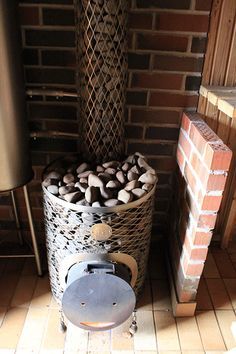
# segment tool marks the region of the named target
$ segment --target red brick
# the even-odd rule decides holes
[[[205,149],[206,144],[214,142],[214,143],[219,142],[219,138],[210,128],[205,122],[201,120],[200,115],[199,117],[199,121],[196,121],[196,118],[199,116],[195,114],[193,117],[194,121],[192,123],[190,131],[190,137],[200,154],[203,154]]]
[[[205,53],[206,51],[207,38],[205,37],[193,37],[192,41],[191,52],[194,53]]]
[[[148,54],[144,54],[129,52],[128,55],[128,69],[146,70],[149,69],[150,55]]]
[[[207,15],[180,14],[176,13],[166,12],[160,12],[162,13],[157,13],[155,26],[156,30],[171,31],[175,31],[198,32],[207,32],[208,28],[209,20],[209,16]]]
[[[72,120],[76,121],[76,117],[77,111],[75,106],[68,105],[70,104],[68,103],[63,104],[63,105],[55,103],[44,102],[43,104],[40,102],[29,102],[28,105],[28,111],[31,119],[38,120],[45,119],[49,120],[50,119],[54,119],[59,120],[57,119],[68,120]]]
[[[150,96],[149,105],[149,106],[178,107],[186,108],[189,107],[196,107],[198,99],[198,95],[190,95],[173,93],[163,92],[151,92]]]
[[[188,295],[189,301],[193,301],[195,299],[197,291],[196,290],[198,287],[200,279],[199,277],[186,277],[186,276],[183,271],[181,266],[177,268],[179,269],[175,269],[175,273],[176,273],[174,278],[176,283],[176,288],[178,296],[179,301],[187,302],[187,298],[186,298]]]
[[[193,76],[187,76],[185,82],[185,90],[188,91],[199,91],[199,90],[201,83],[202,79],[201,76],[195,76],[191,75]]]
[[[196,2],[195,9],[197,10],[206,11],[210,11],[211,9],[212,4],[212,0],[196,0]]]
[[[199,214],[199,210],[200,210],[196,201],[194,198],[195,198],[195,195],[190,193],[188,189],[187,188],[186,196],[186,200],[188,205],[189,211],[190,211],[192,215],[195,219],[198,218]]]
[[[31,154],[33,166],[45,166],[47,163],[47,154],[42,152],[39,152],[31,151]]]
[[[152,50],[171,51],[184,52],[187,50],[188,42],[188,37],[186,36],[165,35],[163,34],[149,34],[145,33],[147,34],[137,34],[137,49]]]
[[[209,178],[209,174],[210,172],[205,166],[202,162],[198,155],[192,151],[192,153],[190,159],[190,163],[193,169],[196,173],[199,178],[200,183],[204,186],[207,184]]]
[[[197,193],[199,189],[199,187],[197,183],[197,181],[190,168],[187,163],[185,166],[184,174],[185,178],[187,181],[193,193]]]
[[[0,209],[0,220],[7,220],[12,219],[12,217],[11,208],[7,206],[1,206]]]
[[[178,148],[177,147],[176,159],[177,157],[177,162],[182,172],[184,171],[185,159],[180,149]]]
[[[138,142],[130,142],[128,145],[128,151],[129,153],[133,153],[137,151],[141,151],[139,152],[148,155],[153,155],[172,156],[173,154],[173,144],[161,143],[146,143],[142,141],[140,142],[136,141]]]
[[[189,134],[192,123],[197,122],[203,122],[201,117],[202,116],[197,113],[193,112],[184,112],[182,113],[181,128],[186,131],[187,134]]]
[[[210,174],[207,183],[204,185],[203,185],[206,189],[208,191],[223,191],[224,189],[227,178],[227,176],[225,175],[216,175]]]
[[[178,300],[183,303],[193,302],[195,300],[197,292],[197,290],[188,291],[184,291],[180,289],[179,292],[177,287],[178,295]]]
[[[197,245],[204,245],[209,246],[210,243],[212,238],[212,233],[210,232],[196,232],[195,235],[194,244]]]
[[[171,237],[171,242],[169,242],[170,251],[171,253],[171,257],[173,261],[176,268],[177,269],[178,269],[180,262],[180,260],[181,256],[179,247],[178,242],[176,236],[177,235],[173,235],[172,239]]]
[[[135,33],[133,32],[128,32],[127,40],[128,44],[128,49],[135,49],[133,48],[134,46],[134,41]]]
[[[202,121],[199,120],[192,123],[198,128],[198,129],[200,133],[208,143],[216,143],[220,142],[220,140],[219,138],[213,130],[208,126],[206,122]]]
[[[130,139],[142,139],[143,133],[143,126],[132,125],[130,124],[125,124],[125,138]]]
[[[155,9],[160,9],[158,8],[165,9],[189,9],[190,7],[190,0],[177,0],[179,1],[173,0],[148,0],[150,1],[144,0],[138,0],[136,1],[138,9],[139,8],[143,8],[148,9],[146,8]]]
[[[30,67],[32,68],[26,68],[25,73],[25,75],[26,83],[35,84],[35,83],[61,85],[61,84],[66,85],[74,85],[75,83],[75,79],[74,70],[70,68],[46,68]]]
[[[127,91],[126,97],[126,101],[127,105],[131,105],[146,106],[147,97],[147,93],[146,92],[134,91]]]
[[[191,122],[191,120],[190,120],[188,115],[183,112],[181,124],[181,128],[188,134],[190,130]]]
[[[153,73],[149,72],[151,73],[134,73],[132,76],[132,80],[131,87],[138,88],[147,88],[166,89],[177,89],[177,90],[181,88],[183,79],[183,75],[177,74],[165,74]]]
[[[205,261],[208,251],[208,247],[201,247],[191,246],[191,244],[189,240],[189,237],[186,237],[185,240],[184,245],[187,253],[190,260],[194,260],[194,261],[198,260],[199,261]]]
[[[203,116],[200,114],[194,111],[185,111],[184,110],[183,115],[186,115],[193,124],[193,122],[198,123],[204,123]]]
[[[189,211],[187,203],[184,197],[185,193],[183,191],[183,197],[180,196],[179,201],[179,203],[177,203],[176,208],[178,209],[177,214],[178,221],[177,219],[178,227],[177,225],[179,239],[181,242],[181,244],[184,244],[186,235],[186,230],[188,229],[189,225]]]
[[[20,19],[20,23],[23,25],[38,25],[39,23],[39,12],[37,7],[32,7],[20,6],[19,9]]]
[[[153,139],[167,141],[167,140],[176,142],[178,140],[179,132],[179,128],[169,127],[165,127],[157,126],[159,127],[154,126],[150,126],[146,128],[146,132],[145,137],[147,139]]]
[[[183,270],[186,276],[191,276],[195,277],[197,276],[201,276],[204,266],[204,262],[199,262],[193,263],[189,261],[186,255],[184,255],[183,260]]]
[[[27,46],[42,47],[65,47],[70,48],[75,46],[75,31],[69,30],[64,31],[62,30],[53,29],[48,30],[42,29],[38,30],[38,28],[36,29],[27,29],[25,32],[25,42]]]
[[[202,70],[203,62],[203,58],[196,58],[183,56],[171,55],[159,54],[154,56],[153,63],[153,69],[171,71],[176,70],[174,71],[187,72],[201,72]]]
[[[131,122],[153,124],[151,123],[159,124],[163,124],[161,123],[168,124],[173,124],[178,125],[180,121],[180,112],[173,110],[169,110],[153,109],[151,110],[147,108],[138,109],[131,108]]]
[[[214,211],[216,212],[218,211],[222,200],[222,196],[212,196],[203,194],[203,192],[201,191],[199,191],[198,197],[197,197],[199,205],[202,210],[210,211]]]
[[[169,199],[164,199],[158,198],[155,203],[155,211],[160,212],[167,213],[169,209]]]
[[[154,168],[158,170],[165,171],[174,171],[176,168],[177,162],[176,164],[176,159],[175,157],[171,157],[165,156],[163,159],[160,155],[159,157],[153,158],[149,158],[150,165]]]
[[[160,198],[169,198],[173,195],[172,194],[171,186],[167,185],[168,181],[171,177],[171,174],[163,173],[158,173],[158,183],[157,187],[161,187],[156,189],[156,195],[157,199]]]
[[[189,233],[189,237],[191,237],[191,241],[193,245],[198,246],[209,246],[210,243],[212,238],[212,232],[208,231],[207,232],[197,231],[193,228]]]
[[[67,9],[63,8],[59,9],[55,8],[44,8],[42,9],[43,19],[43,23],[44,25],[57,26],[74,26],[75,24],[75,17],[73,9]]]
[[[225,145],[223,143],[215,144],[211,144],[211,143],[206,146],[206,149],[204,155],[204,160],[209,169],[214,170],[219,170],[228,171],[229,169],[232,157],[232,151]]]
[[[75,51],[71,50],[53,50],[49,49],[51,50],[45,50],[41,51],[42,61],[42,65],[49,66],[56,66],[71,67],[75,68],[76,62],[76,58]]]
[[[24,65],[39,65],[39,51],[37,49],[25,48],[24,48],[22,53],[22,57],[23,59]]]
[[[203,214],[199,215],[199,219],[197,221],[197,227],[202,228],[207,228],[212,229],[214,228],[217,216],[216,212],[215,214]]]
[[[185,200],[186,199],[182,199],[182,200],[179,206],[180,210],[179,224],[178,227],[180,240],[182,243],[183,244],[185,239],[181,236],[184,235],[184,237],[185,237],[187,228],[188,228],[189,217],[189,213],[187,204]]]
[[[180,131],[178,145],[181,147],[185,154],[188,159],[190,158],[191,153],[191,149],[192,149],[191,145],[189,141],[183,133],[183,132],[181,129]]]
[[[182,173],[178,167],[175,172],[174,179],[173,187],[175,190],[175,195],[177,199],[177,200],[182,201],[182,199],[185,200],[186,192],[186,182],[184,177]]]
[[[130,12],[129,15],[129,28],[132,29],[152,29],[152,13],[144,13]]]
[[[34,220],[36,220],[40,221],[44,219],[44,214],[42,208],[34,208],[33,211]],[[20,207],[19,210],[19,215],[21,220],[28,220],[28,218],[27,209],[24,207]]]
[[[200,154],[203,154],[207,143],[208,143],[208,140],[205,133],[204,135],[202,129],[200,131],[200,125],[207,130],[207,127],[205,123],[201,123],[199,124],[192,124],[191,126],[190,133],[190,137],[197,150],[198,150]]]
[[[78,129],[78,124],[77,122],[66,120],[68,121],[52,120],[47,120],[45,123],[45,125],[46,129],[51,130],[58,130],[64,132],[76,132]]]
[[[34,179],[40,181],[42,180],[42,176],[44,168],[43,166],[34,166]]]

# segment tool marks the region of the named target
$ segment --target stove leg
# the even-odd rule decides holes
[[[138,330],[136,318],[136,310],[134,310],[132,316],[133,317],[132,320],[131,324],[129,328],[129,332],[132,337],[137,331]]]
[[[23,239],[21,230],[21,226],[20,224],[18,211],[16,202],[15,195],[13,190],[11,190],[10,193],[12,201],[12,204],[14,216],[16,225],[18,238],[21,246],[22,244],[23,246]]]
[[[62,310],[60,310],[60,320],[59,329],[61,333],[62,331],[62,333],[66,332],[67,328],[66,324],[65,323],[64,316]]]
[[[37,269],[37,271],[39,276],[42,276],[42,270],[40,258],[39,253],[38,246],[36,238],[35,229],[33,220],[32,215],[32,211],[29,197],[28,192],[26,184],[23,188],[25,201],[26,205],[29,223],[31,235],[32,242],[35,258]]]

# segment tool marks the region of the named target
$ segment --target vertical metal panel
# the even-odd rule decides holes
[[[10,190],[25,184],[32,178],[32,170],[30,160],[29,146],[28,142],[29,136],[27,128],[27,121],[25,105],[25,93],[22,62],[21,59],[21,42],[19,28],[17,25],[17,20],[18,16],[17,11],[18,1],[12,0],[1,0],[0,3],[0,167],[1,171],[0,176],[0,191]]]

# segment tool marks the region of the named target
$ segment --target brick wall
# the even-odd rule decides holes
[[[197,288],[204,265],[212,235],[223,192],[232,155],[231,151],[207,125],[198,113],[193,114],[187,113],[183,115],[177,150],[177,159],[178,167],[175,177],[175,189],[177,192],[174,197],[173,206],[173,218],[175,221],[171,236],[171,242],[169,242],[172,264],[178,296],[180,302],[187,302],[195,300]]]
[[[176,147],[178,136],[180,119],[183,108],[195,109],[197,105],[199,87],[209,19],[211,0],[132,0],[129,17],[129,73],[127,93],[126,134],[126,147],[128,152],[140,151],[146,155],[159,174],[159,181],[154,219],[155,231],[162,232],[166,230],[166,223],[172,192],[172,177],[176,164]],[[68,90],[75,90],[75,78],[74,17],[72,0],[20,0],[20,11],[26,86],[33,87],[62,88]],[[35,96],[27,98],[28,117],[31,131],[52,130],[60,130],[66,132],[76,132],[78,128],[76,113],[76,99],[60,99],[44,96]],[[42,230],[42,212],[41,207],[40,180],[42,168],[53,159],[65,153],[77,151],[77,141],[65,139],[39,138],[30,142],[35,173],[35,179],[30,185],[33,208],[37,229]],[[7,206],[9,200],[7,196],[1,196],[0,216],[2,229],[13,227],[12,215]],[[23,220],[26,214],[23,205],[21,211]],[[17,196],[21,204],[21,192]]]

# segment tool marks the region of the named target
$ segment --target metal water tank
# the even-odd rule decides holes
[[[0,186],[0,192],[14,189],[24,185],[31,179],[33,175],[30,158],[29,145],[29,135],[27,127],[27,122],[25,102],[25,93],[23,71],[23,67],[21,58],[22,50],[20,45],[21,41],[19,27],[17,24],[18,12],[17,14],[18,1],[12,0],[0,0],[0,66],[1,70],[0,89],[0,167],[1,171]]]

